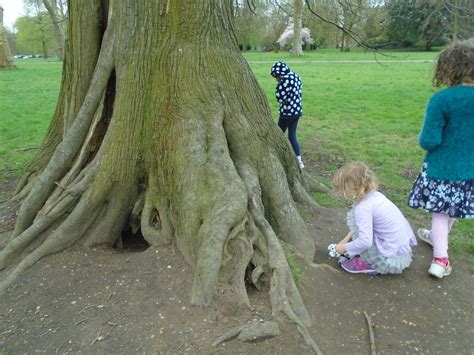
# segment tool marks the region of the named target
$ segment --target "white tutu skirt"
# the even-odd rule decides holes
[[[411,251],[405,254],[397,255],[388,257],[381,254],[377,247],[375,242],[373,242],[371,247],[367,250],[361,253],[360,256],[364,261],[366,263],[371,265],[378,274],[401,274],[404,269],[410,266],[412,259],[412,253]],[[354,211],[355,206],[347,213],[347,224],[352,234],[352,239],[354,240],[358,238],[358,229],[355,222]]]

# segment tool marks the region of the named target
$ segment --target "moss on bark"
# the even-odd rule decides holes
[[[257,284],[267,276],[274,313],[284,312],[304,330],[310,322],[280,244],[280,239],[292,245],[301,253],[312,259],[314,247],[294,201],[308,202],[304,180],[287,140],[273,122],[267,100],[245,60],[240,55],[233,33],[233,0],[208,0],[192,1],[162,0],[158,1],[111,1],[107,17],[99,3],[72,2],[70,9],[70,39],[67,46],[62,89],[57,109],[42,149],[50,159],[45,163],[38,157],[27,172],[28,176],[39,173],[22,205],[12,241],[0,254],[0,268],[14,267],[0,285],[3,290],[25,269],[44,256],[74,245],[115,244],[129,222],[134,229],[140,227],[146,240],[156,248],[162,243],[175,242],[193,268],[195,277],[191,300],[194,304],[209,305],[219,281],[230,282],[243,303],[250,304],[245,289],[246,276]],[[82,26],[86,18],[92,18],[95,25]]]

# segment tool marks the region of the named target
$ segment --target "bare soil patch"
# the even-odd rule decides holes
[[[214,304],[207,308],[191,306],[189,301],[192,282],[192,271],[175,246],[157,249],[149,248],[144,251],[100,249],[74,249],[45,258],[21,276],[16,284],[7,291],[0,302],[0,353],[12,354],[35,353],[57,354],[74,353],[97,354],[109,353],[120,354],[312,354],[295,328],[284,316],[277,318],[282,332],[280,336],[250,343],[232,340],[215,347],[211,345],[217,338],[236,326],[271,320],[271,311],[267,293],[251,289],[249,294],[253,310],[237,304],[231,291],[224,285],[219,286]],[[373,320],[376,347],[378,354],[472,354],[474,347],[474,321],[473,312],[474,276],[466,262],[452,258],[453,274],[444,280],[433,279],[426,273],[431,257],[430,246],[422,244],[414,248],[414,263],[402,276],[371,277],[338,273],[303,265],[303,276],[300,289],[312,321],[310,334],[325,354],[370,354],[369,333],[363,312],[367,312]],[[326,246],[346,234],[345,210],[327,208],[317,214],[308,214],[308,224],[316,245],[315,262],[328,264],[337,268],[336,261],[327,257]],[[3,201],[0,206],[0,249],[4,246],[12,228],[17,206]],[[13,182],[0,187],[11,192]]]

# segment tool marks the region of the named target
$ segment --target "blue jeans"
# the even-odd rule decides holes
[[[289,139],[296,156],[300,156],[301,155],[300,150],[300,146],[296,137],[296,132],[299,119],[302,116],[284,116],[280,115],[278,123],[278,125],[283,132],[284,134],[288,128],[288,137]]]

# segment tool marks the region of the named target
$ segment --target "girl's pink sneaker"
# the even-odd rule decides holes
[[[341,266],[344,270],[350,273],[356,273],[356,274],[360,273],[370,275],[377,275],[377,273],[371,265],[364,262],[360,257],[357,257],[350,260],[347,260],[342,263]]]
[[[449,276],[452,270],[452,268],[448,260],[449,259],[438,258],[434,258],[432,262],[428,271],[429,274],[440,279],[444,277]]]

